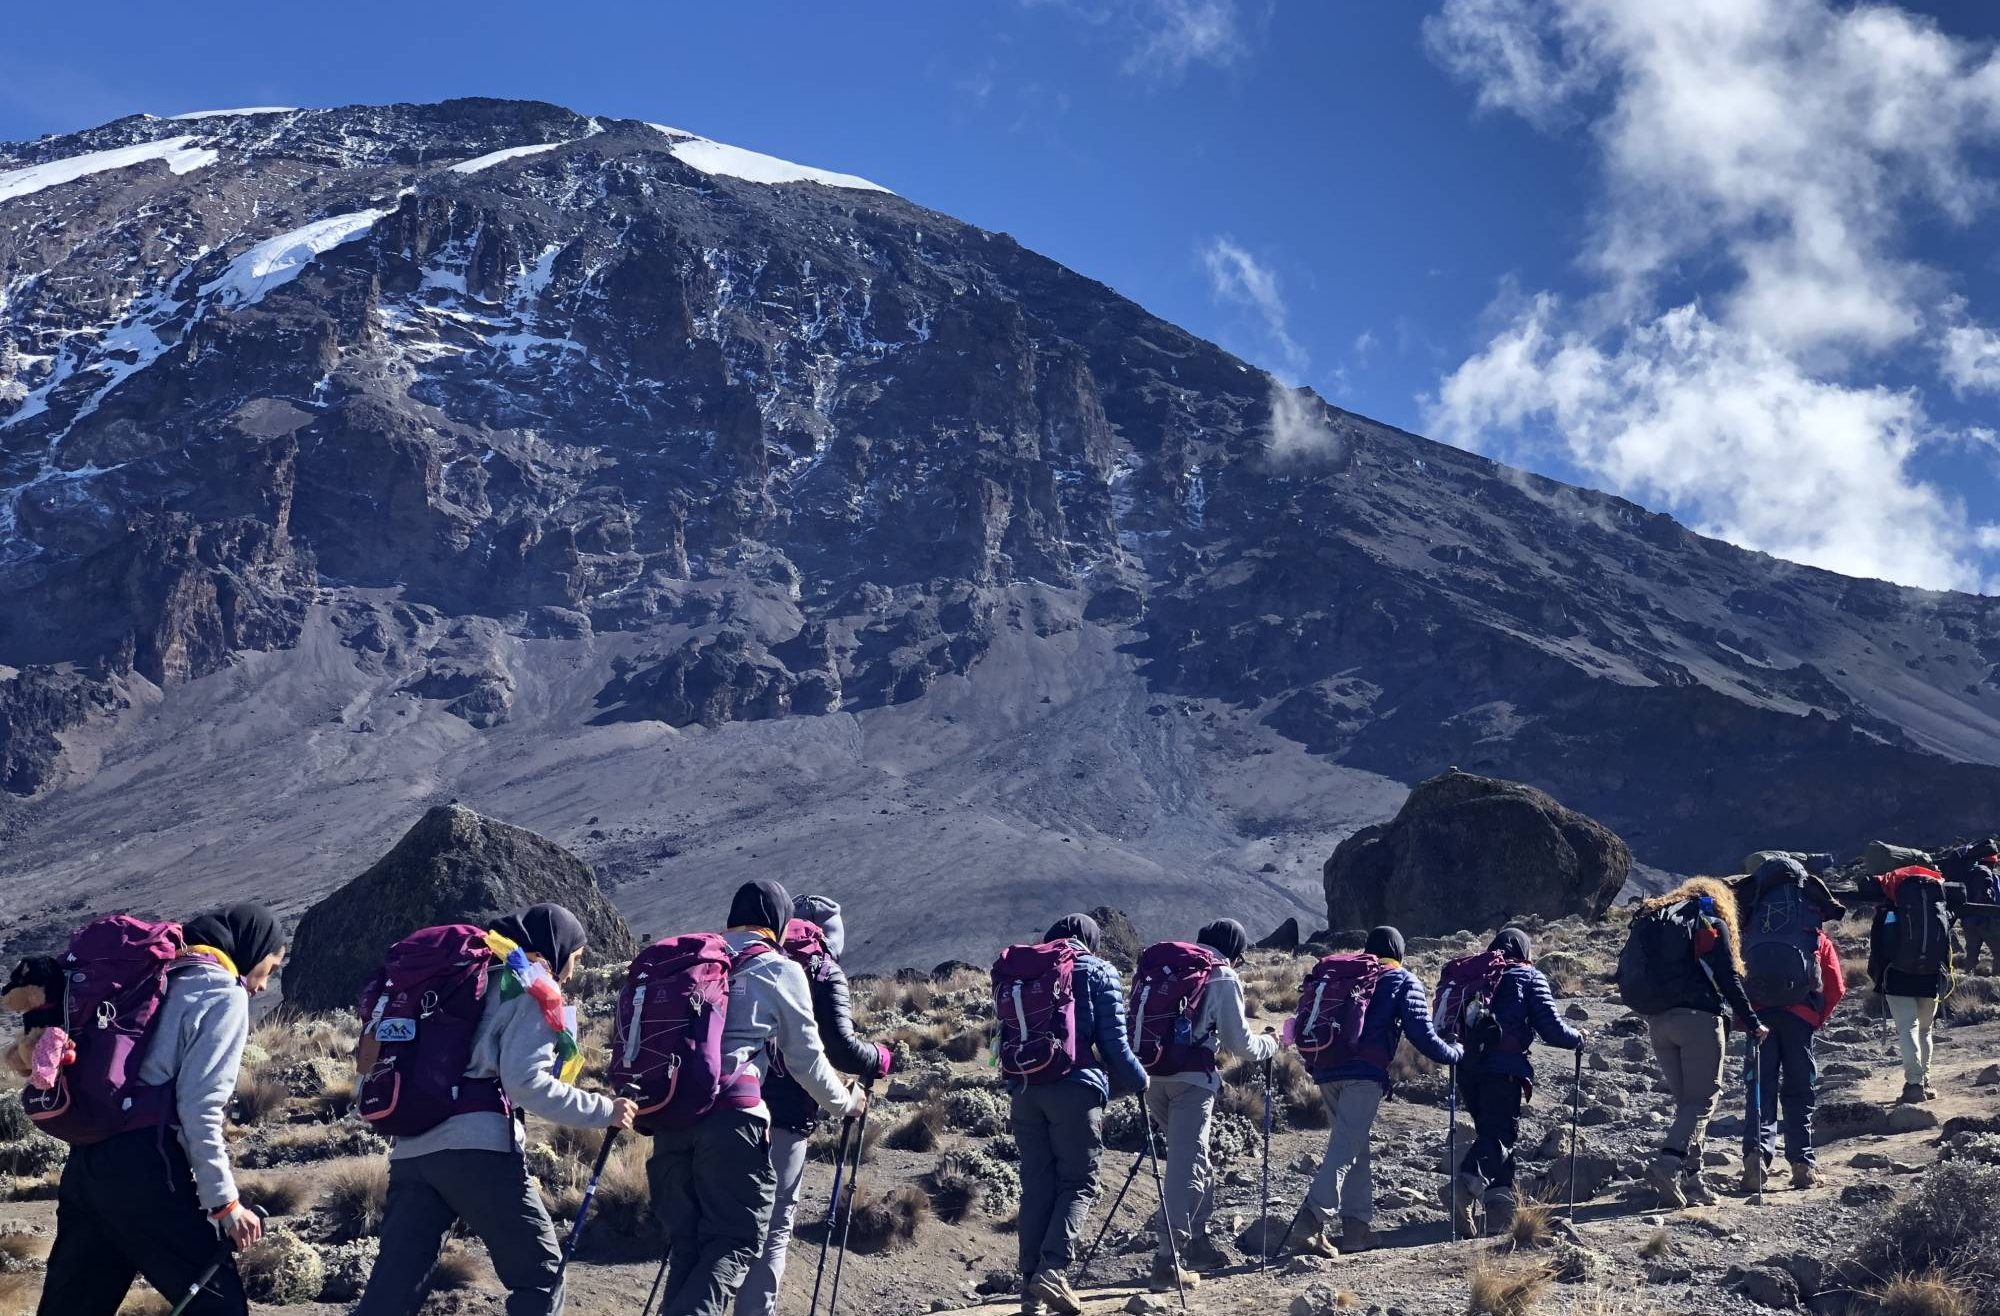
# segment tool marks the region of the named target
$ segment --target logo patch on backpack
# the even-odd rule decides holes
[[[384,1018],[375,1025],[374,1035],[377,1041],[386,1044],[412,1043],[417,1037],[417,1020],[410,1018]]]

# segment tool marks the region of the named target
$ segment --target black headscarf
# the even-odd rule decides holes
[[[241,903],[196,917],[183,924],[183,936],[186,944],[211,946],[223,952],[234,963],[239,974],[248,974],[267,957],[281,949],[285,943],[278,919],[267,907],[254,903]]]
[[[578,950],[583,949],[587,941],[586,929],[573,913],[558,904],[544,903],[530,906],[495,922],[491,930],[514,942],[524,950],[542,956],[552,974],[560,975]]]
[[[1247,931],[1241,923],[1233,919],[1226,918],[1212,922],[1201,928],[1197,935],[1197,942],[1214,950],[1227,960],[1233,961],[1246,953],[1249,941]]]
[[[1500,930],[1489,946],[1489,951],[1502,951],[1509,959],[1523,963],[1532,962],[1532,947],[1528,934],[1520,927],[1508,926]]]
[[[1382,925],[1370,930],[1364,947],[1365,953],[1386,959],[1403,960],[1405,952],[1405,940],[1400,931],[1393,926]]]
[[[1069,939],[1081,942],[1093,955],[1099,950],[1101,931],[1099,924],[1087,914],[1078,913],[1065,916],[1050,927],[1044,939],[1044,943]]]
[[[774,880],[763,879],[746,882],[736,892],[730,908],[727,923],[728,928],[759,927],[768,929],[781,938],[794,916],[794,902],[781,884]]]

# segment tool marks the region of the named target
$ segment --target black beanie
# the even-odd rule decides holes
[[[1500,930],[1489,946],[1489,951],[1503,952],[1509,959],[1523,963],[1532,962],[1532,947],[1528,934],[1520,927],[1508,926]]]
[[[728,914],[727,926],[732,928],[747,927],[766,928],[781,938],[794,915],[794,902],[781,884],[774,880],[763,879],[744,883],[736,893]]]
[[[254,903],[240,903],[188,920],[183,926],[183,937],[187,945],[208,945],[220,950],[234,962],[239,975],[248,975],[267,957],[281,949],[285,944],[278,920],[266,906]]]
[[[1366,953],[1379,958],[1401,960],[1405,953],[1405,943],[1403,935],[1394,926],[1380,925],[1369,932],[1364,949]]]
[[[1098,951],[1102,933],[1097,922],[1087,914],[1076,913],[1063,917],[1050,927],[1043,942],[1071,939],[1081,942],[1093,955]]]
[[[1206,924],[1197,935],[1197,942],[1216,951],[1225,959],[1232,961],[1244,955],[1248,948],[1248,932],[1241,923],[1233,919],[1226,918]]]

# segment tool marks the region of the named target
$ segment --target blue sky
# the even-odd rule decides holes
[[[1915,584],[1999,591],[2000,268],[1994,248],[2000,187],[2000,15],[1976,2],[1862,9],[1816,0],[944,0],[545,3],[354,0],[338,8],[186,0],[173,6],[125,4],[85,35],[61,6],[16,7],[0,57],[0,140],[65,131],[133,112],[497,95],[548,99],[587,112],[652,119],[784,157],[868,176],[920,202],[1015,237],[1342,406],[1670,511],[1701,529],[1799,560]]]

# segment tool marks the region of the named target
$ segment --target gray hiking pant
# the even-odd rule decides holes
[[[692,1128],[655,1134],[647,1170],[653,1210],[667,1238],[669,1268],[660,1316],[725,1316],[761,1250],[774,1205],[776,1186],[768,1120],[749,1112],[725,1109],[703,1116]]]
[[[1168,1225],[1158,1227],[1157,1257],[1165,1261],[1177,1254],[1185,1266],[1191,1237],[1206,1233],[1213,1202],[1209,1138],[1217,1092],[1206,1086],[1171,1077],[1154,1077],[1144,1097],[1148,1116],[1165,1134],[1165,1207],[1175,1252],[1170,1252]]]
[[[809,1148],[809,1135],[779,1126],[771,1134],[771,1158],[775,1181],[775,1198],[762,1252],[752,1264],[735,1304],[735,1316],[775,1316],[790,1245],[793,1237],[798,1199]]]
[[[1336,1215],[1366,1223],[1373,1220],[1371,1129],[1385,1094],[1381,1083],[1370,1078],[1326,1082],[1319,1086],[1331,1122],[1326,1153],[1307,1194],[1307,1202],[1323,1224],[1331,1223]]]
[[[1043,1270],[1064,1273],[1075,1259],[1075,1245],[1097,1196],[1097,1171],[1102,1148],[1103,1100],[1095,1089],[1082,1082],[1061,1081],[1025,1088],[1011,1099],[1012,1124],[1020,1158],[1021,1198],[1018,1233],[1019,1258],[1023,1284]]]
[[[450,1228],[460,1220],[483,1242],[499,1279],[508,1289],[506,1316],[559,1316],[564,1307],[563,1277],[558,1239],[520,1151],[445,1150],[392,1161],[378,1256],[355,1316],[413,1316],[425,1302],[431,1272]]]
[[[1889,995],[1885,997],[1895,1026],[1906,1086],[1928,1087],[1933,1051],[1934,1026],[1938,1007],[1938,999],[1934,997],[1923,998]]]
[[[1663,1152],[1679,1156],[1682,1174],[1700,1173],[1705,1131],[1720,1098],[1726,1045],[1724,1024],[1721,1016],[1689,1008],[1676,1008],[1648,1018],[1650,1037],[1664,1081],[1675,1104],[1674,1115],[1663,1141]]]

